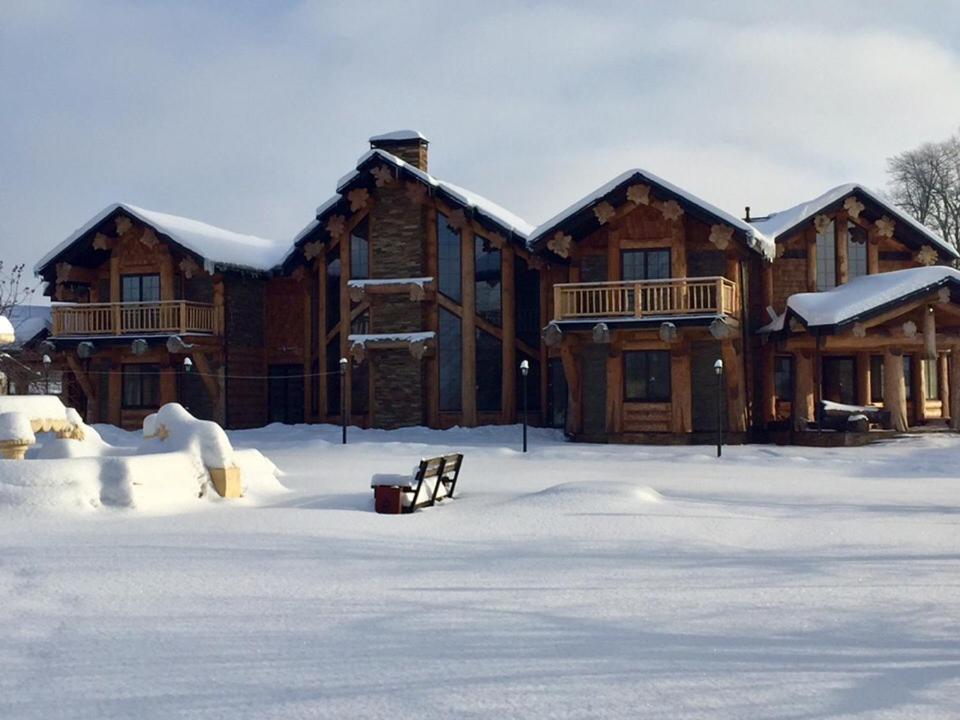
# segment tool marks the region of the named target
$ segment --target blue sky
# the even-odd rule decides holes
[[[960,127],[960,35],[960,3],[931,1],[918,9],[905,2],[700,2],[508,3],[158,2],[2,0],[0,15],[0,258],[30,264],[107,204],[120,200],[279,240],[292,238],[367,146],[367,136],[398,128],[418,128],[431,139],[431,172],[491,198],[536,224],[625,169],[641,166],[738,215],[748,203],[757,214],[794,204],[845,181],[884,186],[886,157],[928,140],[942,139]]]

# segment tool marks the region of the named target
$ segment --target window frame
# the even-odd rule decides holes
[[[774,397],[777,402],[792,402],[794,398],[796,390],[796,363],[793,355],[775,355],[774,362]],[[778,378],[780,370],[780,364],[785,362],[788,367],[787,376],[787,382],[789,385],[789,390],[788,395],[784,396],[780,394],[779,382]]]
[[[671,374],[672,356],[670,350],[628,350],[623,352],[623,383],[622,390],[624,402],[647,403],[669,403],[672,399],[672,379]],[[631,395],[629,388],[630,377],[629,368],[631,357],[645,358],[645,372],[648,389],[646,395]],[[665,358],[664,367],[665,371],[663,380],[666,390],[665,394],[651,394],[650,389],[650,357],[655,355]]]
[[[154,303],[162,301],[162,294],[161,277],[159,273],[134,273],[120,275],[120,290],[121,294],[120,301],[126,303]],[[156,299],[143,300],[144,278],[156,279],[156,287],[157,295]],[[128,280],[137,280],[137,294],[139,299],[135,300],[127,300],[125,292],[126,284]]]
[[[364,217],[353,228],[349,234],[350,251],[350,279],[356,279],[361,280],[370,278],[371,268],[372,245],[369,235],[369,224],[368,217]],[[366,250],[365,254],[355,253],[356,239],[366,244]],[[357,274],[357,264],[356,260],[363,256],[364,270],[364,275]]]
[[[122,363],[121,368],[121,409],[138,410],[156,408],[160,406],[160,365],[155,363]],[[145,376],[150,376],[153,382],[154,402],[144,402],[144,395],[143,380]],[[136,404],[127,402],[128,395],[127,382],[135,378],[139,380],[136,394],[138,399]]]
[[[672,248],[668,246],[664,247],[636,248],[620,249],[620,280],[624,282],[640,282],[652,280],[667,280],[673,278],[672,257]],[[649,278],[650,256],[656,254],[666,254],[666,265],[668,274],[665,277]],[[643,260],[642,266],[643,270],[643,278],[627,278],[625,274],[627,255],[637,255],[642,256]]]

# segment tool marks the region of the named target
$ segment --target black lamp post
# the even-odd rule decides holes
[[[346,381],[346,373],[349,362],[347,358],[341,357],[339,361],[340,373],[341,414],[342,436],[342,444],[347,444],[347,420]]]
[[[42,355],[42,359],[44,370],[45,390],[45,394],[49,396],[49,374],[52,361],[51,357],[47,354]]]
[[[717,379],[717,395],[716,399],[717,417],[717,458],[721,457],[722,452],[723,432],[723,373],[724,367],[722,359],[717,359],[714,364],[714,369]]]
[[[523,379],[523,421],[522,452],[527,453],[527,436],[528,414],[528,385],[529,363],[525,358],[520,364],[520,368]]]

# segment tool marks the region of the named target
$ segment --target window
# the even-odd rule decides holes
[[[670,351],[634,351],[624,353],[625,371],[624,379],[625,387],[625,400],[632,401],[666,402],[670,400],[671,395],[670,376]]]
[[[439,312],[439,327],[438,350],[439,372],[439,405],[441,411],[460,411],[462,402],[461,392],[462,364],[461,350],[462,346],[462,334],[460,318],[446,310],[441,308]]]
[[[775,396],[778,401],[785,401],[792,402],[794,391],[794,358],[791,356],[776,356],[774,363],[774,374]]]
[[[159,365],[149,364],[123,364],[122,369],[122,406],[129,409],[154,408],[159,405]]]
[[[515,293],[516,297],[515,310],[516,333],[518,338],[535,348],[539,347],[540,337],[540,282],[539,271],[531,268],[523,258],[517,257],[515,261]]]
[[[448,225],[447,217],[441,213],[437,213],[437,226],[439,285],[440,292],[456,302],[461,302],[461,243],[460,234]]]
[[[836,286],[836,263],[835,222],[831,221],[823,231],[817,233],[816,242],[816,269],[817,273],[816,286],[818,291],[830,289]]]
[[[912,388],[913,384],[912,380],[913,374],[913,358],[909,355],[903,355],[903,370],[905,386],[905,392],[907,401],[912,400]]]
[[[502,344],[499,339],[481,330],[476,330],[476,402],[477,410],[481,412],[495,412],[501,410],[502,366]]]
[[[939,400],[938,363],[936,359],[923,359],[925,400]]]
[[[370,366],[368,361],[358,364],[353,364],[351,371],[351,415],[365,415],[369,410],[369,398]],[[357,335],[368,334],[370,329],[370,312],[368,310],[352,320],[350,334]]]
[[[339,246],[333,250],[328,252],[326,258],[326,301],[325,305],[326,319],[326,329],[328,333],[334,330],[340,321],[340,295],[341,265],[339,255]]]
[[[882,402],[884,397],[884,357],[881,355],[872,355],[870,358],[870,374],[871,396],[871,402],[875,403]]]
[[[476,313],[485,320],[498,327],[502,325],[502,306],[501,291],[502,283],[501,260],[501,253],[499,249],[493,248],[487,240],[479,236],[475,236],[475,293]]]
[[[848,279],[851,280],[867,274],[867,235],[866,230],[859,225],[848,220]]]
[[[822,358],[821,364],[822,370],[822,394],[824,399],[835,402],[846,404],[856,404],[856,385],[855,358],[848,356],[842,357],[834,356]]]
[[[122,302],[156,302],[160,301],[160,279],[159,275],[124,275],[122,278]]]
[[[656,249],[652,250],[636,250],[622,251],[622,280],[643,280],[666,279],[671,278],[671,257],[669,249]]]
[[[568,396],[568,390],[561,359],[552,357],[548,362],[548,383],[547,392],[548,396],[547,423],[549,427],[560,428],[565,427]]]
[[[351,233],[350,242],[351,266],[351,279],[364,279],[370,277],[370,248],[368,230],[368,222],[366,218],[356,225]]]

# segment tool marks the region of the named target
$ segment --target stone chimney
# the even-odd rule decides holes
[[[425,172],[428,170],[428,147],[429,141],[419,132],[412,130],[400,130],[369,138],[371,149],[379,149],[389,153]]]

